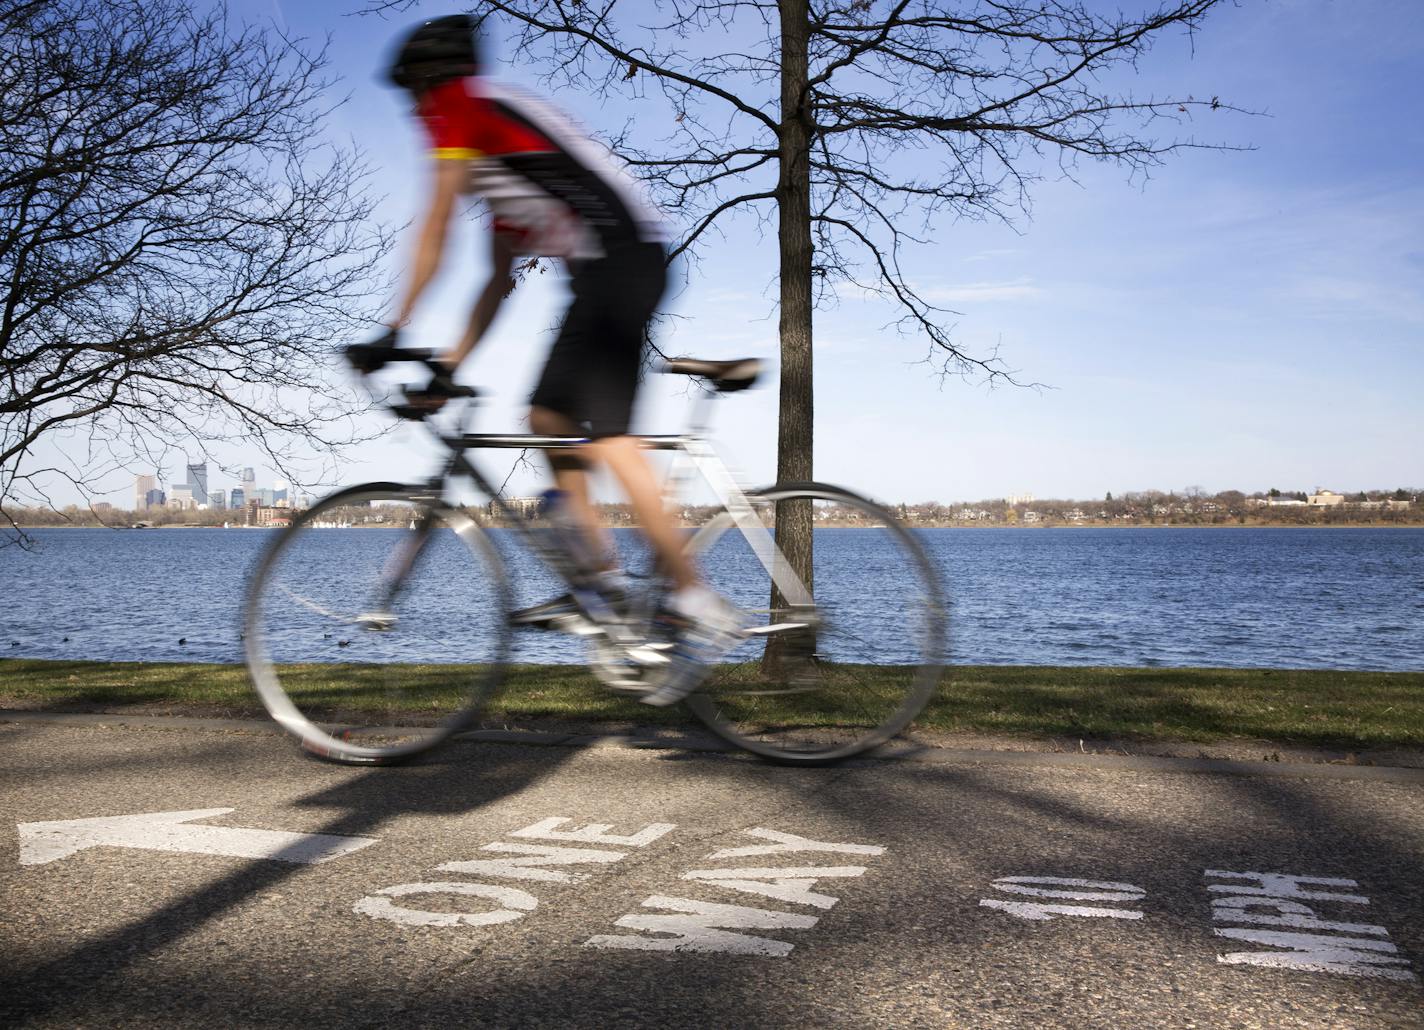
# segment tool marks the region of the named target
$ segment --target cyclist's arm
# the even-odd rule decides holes
[[[397,314],[391,324],[393,328],[401,328],[407,324],[419,299],[439,268],[448,231],[449,222],[458,196],[469,175],[468,162],[461,160],[435,160],[434,165],[434,179],[431,196],[420,234],[409,280]]]
[[[490,278],[474,305],[465,332],[455,347],[441,359],[453,372],[464,360],[483,336],[494,318],[503,300],[512,290],[511,270],[516,255],[511,237],[504,232],[491,232],[492,241]]]

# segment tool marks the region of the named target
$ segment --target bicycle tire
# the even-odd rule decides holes
[[[249,584],[244,611],[246,663],[255,691],[271,717],[315,756],[348,765],[392,764],[425,752],[471,725],[503,677],[509,646],[509,588],[501,559],[482,527],[466,514],[443,505],[425,489],[394,483],[371,483],[338,491],[295,517],[263,550]],[[393,506],[402,517],[395,527],[341,529],[352,517],[372,519],[373,505]],[[462,664],[458,671],[421,669],[436,660]],[[474,635],[479,646],[455,646]],[[401,528],[408,513],[411,527]]]
[[[767,634],[763,645],[752,635],[711,672],[701,688],[684,702],[712,732],[737,747],[779,764],[825,765],[873,750],[905,730],[934,695],[944,664],[948,624],[939,574],[911,533],[880,505],[842,488],[814,482],[786,482],[747,494],[763,523],[771,527],[778,502],[804,500],[855,515],[858,527],[879,526],[885,534],[857,527],[845,543],[863,551],[862,561],[879,563],[874,589],[857,570],[840,570],[828,552],[829,538],[817,546],[811,586],[819,627],[775,632],[775,626],[796,626],[795,612],[771,609],[769,574],[748,589],[745,580],[760,568],[749,547],[734,542],[742,538],[730,513],[722,512],[697,531],[686,546],[710,584],[735,600]],[[895,598],[876,596],[887,582],[899,584]],[[769,663],[767,648],[781,646],[782,656]],[[895,639],[875,642],[858,634],[871,632]],[[859,609],[866,625],[849,628]]]

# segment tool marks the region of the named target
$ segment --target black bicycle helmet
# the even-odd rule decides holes
[[[476,74],[479,69],[474,21],[468,15],[460,14],[437,18],[424,22],[413,30],[401,45],[389,72],[389,80],[403,89],[414,91],[425,89],[447,80]]]

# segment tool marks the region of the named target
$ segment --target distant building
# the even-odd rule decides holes
[[[1345,502],[1345,496],[1329,490],[1318,490],[1315,494],[1309,495],[1307,501],[1310,506],[1323,506],[1330,507],[1337,506]]]
[[[234,487],[229,495],[229,507],[233,510],[239,510],[244,508],[246,498],[244,489],[241,487]]]
[[[1009,495],[1005,497],[1005,503],[1010,506],[1014,506],[1020,504],[1028,504],[1033,503],[1035,499],[1034,495],[1029,493],[1018,495]]]
[[[147,491],[144,496],[144,501],[141,507],[145,509],[165,507],[167,502],[166,494],[163,490],[154,488]]]
[[[207,489],[207,469],[206,460],[195,463],[191,462],[187,465],[187,485],[190,489],[192,498],[196,505],[208,504]]]
[[[1412,503],[1408,500],[1387,500],[1369,501],[1353,502],[1352,507],[1364,510],[1408,510]]]
[[[240,478],[240,482],[244,490],[250,492],[255,486],[255,471],[252,467],[247,467],[242,470]]]
[[[226,495],[224,490],[219,489],[210,492],[208,495],[208,504],[211,509],[224,509],[226,506]]]
[[[196,502],[190,484],[175,484],[171,496],[168,500],[167,507],[182,510],[196,507]]]
[[[135,487],[134,510],[143,510],[150,506],[149,495],[158,491],[158,483],[156,474],[143,474],[135,476]]]
[[[246,511],[245,524],[250,526],[267,527],[284,527],[288,525],[291,517],[290,513],[287,509],[260,505],[255,502],[249,502]]]
[[[288,501],[289,485],[285,479],[279,479],[274,482],[271,502],[273,506],[286,506]]]
[[[534,497],[514,497],[504,498],[504,506],[515,514],[527,518],[536,515],[543,501],[542,497],[536,496]],[[503,513],[495,501],[490,501],[487,506],[487,514],[494,519],[500,517]]]

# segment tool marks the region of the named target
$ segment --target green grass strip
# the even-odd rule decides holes
[[[1295,745],[1353,749],[1424,748],[1424,673],[1266,670],[996,666],[957,666],[947,669],[939,693],[915,725],[919,730],[1003,735],[1030,738],[1073,736],[1091,739],[1217,741],[1245,738]],[[119,711],[232,717],[263,714],[241,665],[83,662],[0,659],[0,706],[61,710]],[[672,725],[691,718],[679,708],[658,710],[606,692],[581,666],[511,666],[504,686],[487,712],[487,720],[534,727],[541,721]],[[446,712],[471,672],[470,665],[413,665],[400,667],[396,676],[402,701],[413,715]],[[288,669],[289,689],[328,696],[336,703],[355,703],[392,669],[310,664]],[[882,672],[890,683],[903,678],[898,669]]]

